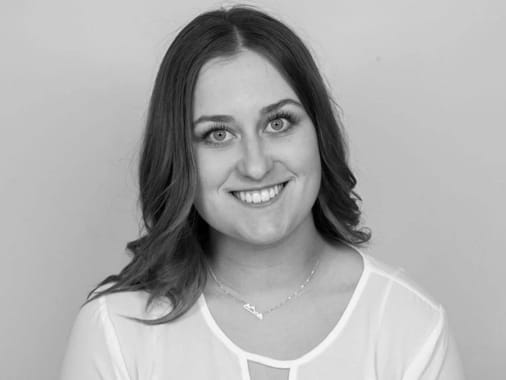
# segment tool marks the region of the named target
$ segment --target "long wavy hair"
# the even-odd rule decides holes
[[[266,57],[279,71],[297,95],[316,128],[322,171],[322,178],[319,196],[312,209],[315,225],[320,234],[328,240],[358,245],[367,242],[370,237],[369,229],[359,228],[361,214],[358,203],[361,199],[354,191],[356,180],[347,163],[347,154],[342,129],[335,102],[331,98],[312,56],[303,42],[293,31],[281,22],[259,10],[249,6],[237,6],[201,14],[182,29],[171,44],[161,63],[153,89],[144,136],[139,168],[140,201],[145,231],[143,236],[127,244],[127,249],[133,253],[132,261],[117,274],[107,277],[89,294],[87,302],[105,294],[118,292],[142,290],[149,293],[146,309],[157,297],[167,297],[171,303],[171,311],[155,320],[138,320],[147,324],[159,324],[174,320],[182,315],[196,302],[206,284],[208,271],[205,248],[208,241],[208,225],[200,216],[193,205],[197,186],[197,169],[192,147],[193,94],[200,70],[205,63],[216,57],[231,57],[248,48]]]

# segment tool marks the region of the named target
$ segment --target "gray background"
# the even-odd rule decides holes
[[[311,47],[338,102],[342,106],[351,148],[351,161],[359,181],[358,192],[363,196],[364,219],[375,235],[367,252],[391,264],[400,265],[446,307],[470,379],[501,379],[506,371],[504,356],[506,349],[505,264],[506,156],[504,152],[505,126],[506,9],[503,1],[428,0],[296,2],[288,1],[256,2],[292,26]],[[0,16],[1,61],[0,80],[0,174],[2,254],[0,285],[3,306],[0,315],[0,363],[2,379],[56,379],[70,329],[83,298],[93,285],[128,262],[123,246],[138,235],[140,215],[136,207],[137,189],[135,175],[138,146],[152,85],[160,59],[178,30],[198,13],[223,3],[207,1],[50,0],[2,2]]]

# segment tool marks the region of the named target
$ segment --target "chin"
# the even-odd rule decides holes
[[[248,229],[248,231],[239,231],[239,238],[244,241],[250,244],[257,245],[272,245],[278,242],[284,238],[287,233],[286,228],[280,228],[280,226],[276,226],[276,228],[268,228]]]

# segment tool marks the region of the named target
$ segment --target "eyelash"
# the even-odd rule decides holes
[[[290,124],[286,128],[281,131],[275,133],[281,134],[286,132],[292,128],[294,124],[298,123],[298,118],[293,114],[286,111],[279,111],[267,117],[267,122],[268,124],[275,120],[280,119],[285,119]],[[232,131],[227,126],[223,125],[217,125],[212,127],[201,136],[201,139],[205,144],[217,146],[224,144],[225,143],[219,143],[213,142],[208,140],[209,136],[214,132],[219,131],[226,131],[232,134]]]

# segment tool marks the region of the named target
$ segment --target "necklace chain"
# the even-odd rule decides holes
[[[303,292],[307,285],[312,279],[316,271],[320,261],[318,258],[309,275],[301,285],[297,289],[297,290],[278,303],[262,312],[258,311],[255,306],[247,301],[235,291],[223,284],[217,277],[210,265],[208,265],[209,271],[214,280],[222,292],[236,301],[242,304],[243,308],[247,311],[252,314],[259,319],[262,320],[265,315],[281,307],[288,302],[297,297]]]

